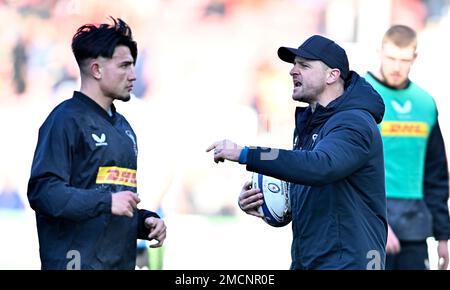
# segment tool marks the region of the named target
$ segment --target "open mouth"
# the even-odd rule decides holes
[[[300,87],[302,84],[300,81],[295,81],[294,79],[294,88]]]

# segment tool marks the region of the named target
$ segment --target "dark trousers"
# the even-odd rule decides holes
[[[401,250],[398,254],[392,255],[390,254],[386,255],[386,270],[429,270],[429,263],[427,245],[426,240],[422,241],[413,241],[415,242],[407,241],[400,241]]]

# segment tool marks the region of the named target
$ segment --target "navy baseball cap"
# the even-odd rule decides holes
[[[319,60],[326,64],[329,68],[336,68],[340,70],[340,75],[342,79],[346,80],[349,74],[349,62],[345,50],[333,41],[325,37],[318,35],[313,35],[297,48],[281,47],[278,50],[278,55],[280,59],[286,62],[293,63],[296,56],[311,60]]]

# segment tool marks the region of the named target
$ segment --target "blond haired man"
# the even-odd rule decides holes
[[[380,63],[379,70],[367,73],[366,79],[381,95],[387,108],[380,128],[383,141],[385,159],[387,204],[389,225],[388,232],[386,269],[429,269],[428,255],[426,239],[433,235],[438,242],[439,269],[447,269],[449,258],[447,241],[450,237],[450,222],[447,202],[449,196],[448,169],[444,144],[438,121],[436,105],[432,96],[409,79],[410,70],[417,56],[417,36],[415,30],[403,25],[393,25],[384,35],[380,52]]]

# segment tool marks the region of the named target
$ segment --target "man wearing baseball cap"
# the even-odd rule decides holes
[[[214,150],[214,159],[216,163],[228,160],[246,164],[246,170],[274,177],[289,182],[292,216],[293,240],[291,250],[291,269],[385,269],[385,249],[387,233],[386,205],[383,152],[381,137],[377,126],[382,120],[385,108],[380,95],[357,73],[349,70],[349,63],[345,50],[333,41],[315,34],[297,48],[279,47],[278,54],[280,59],[293,65],[290,71],[293,83],[292,97],[295,101],[306,102],[310,106],[297,108],[294,135],[294,145],[292,150],[255,147],[242,147],[229,140],[214,142],[206,151]],[[257,189],[251,189],[250,182],[246,182],[239,197],[239,207],[248,214],[262,217],[257,208],[264,203],[262,193]]]
[[[333,41],[320,35],[314,35],[306,40],[304,43],[297,48],[280,47],[278,51],[278,55],[284,62],[294,63],[295,57],[296,56],[311,60],[319,60],[331,68],[338,68],[340,71],[340,77],[344,80],[349,76],[349,62],[345,50]]]

